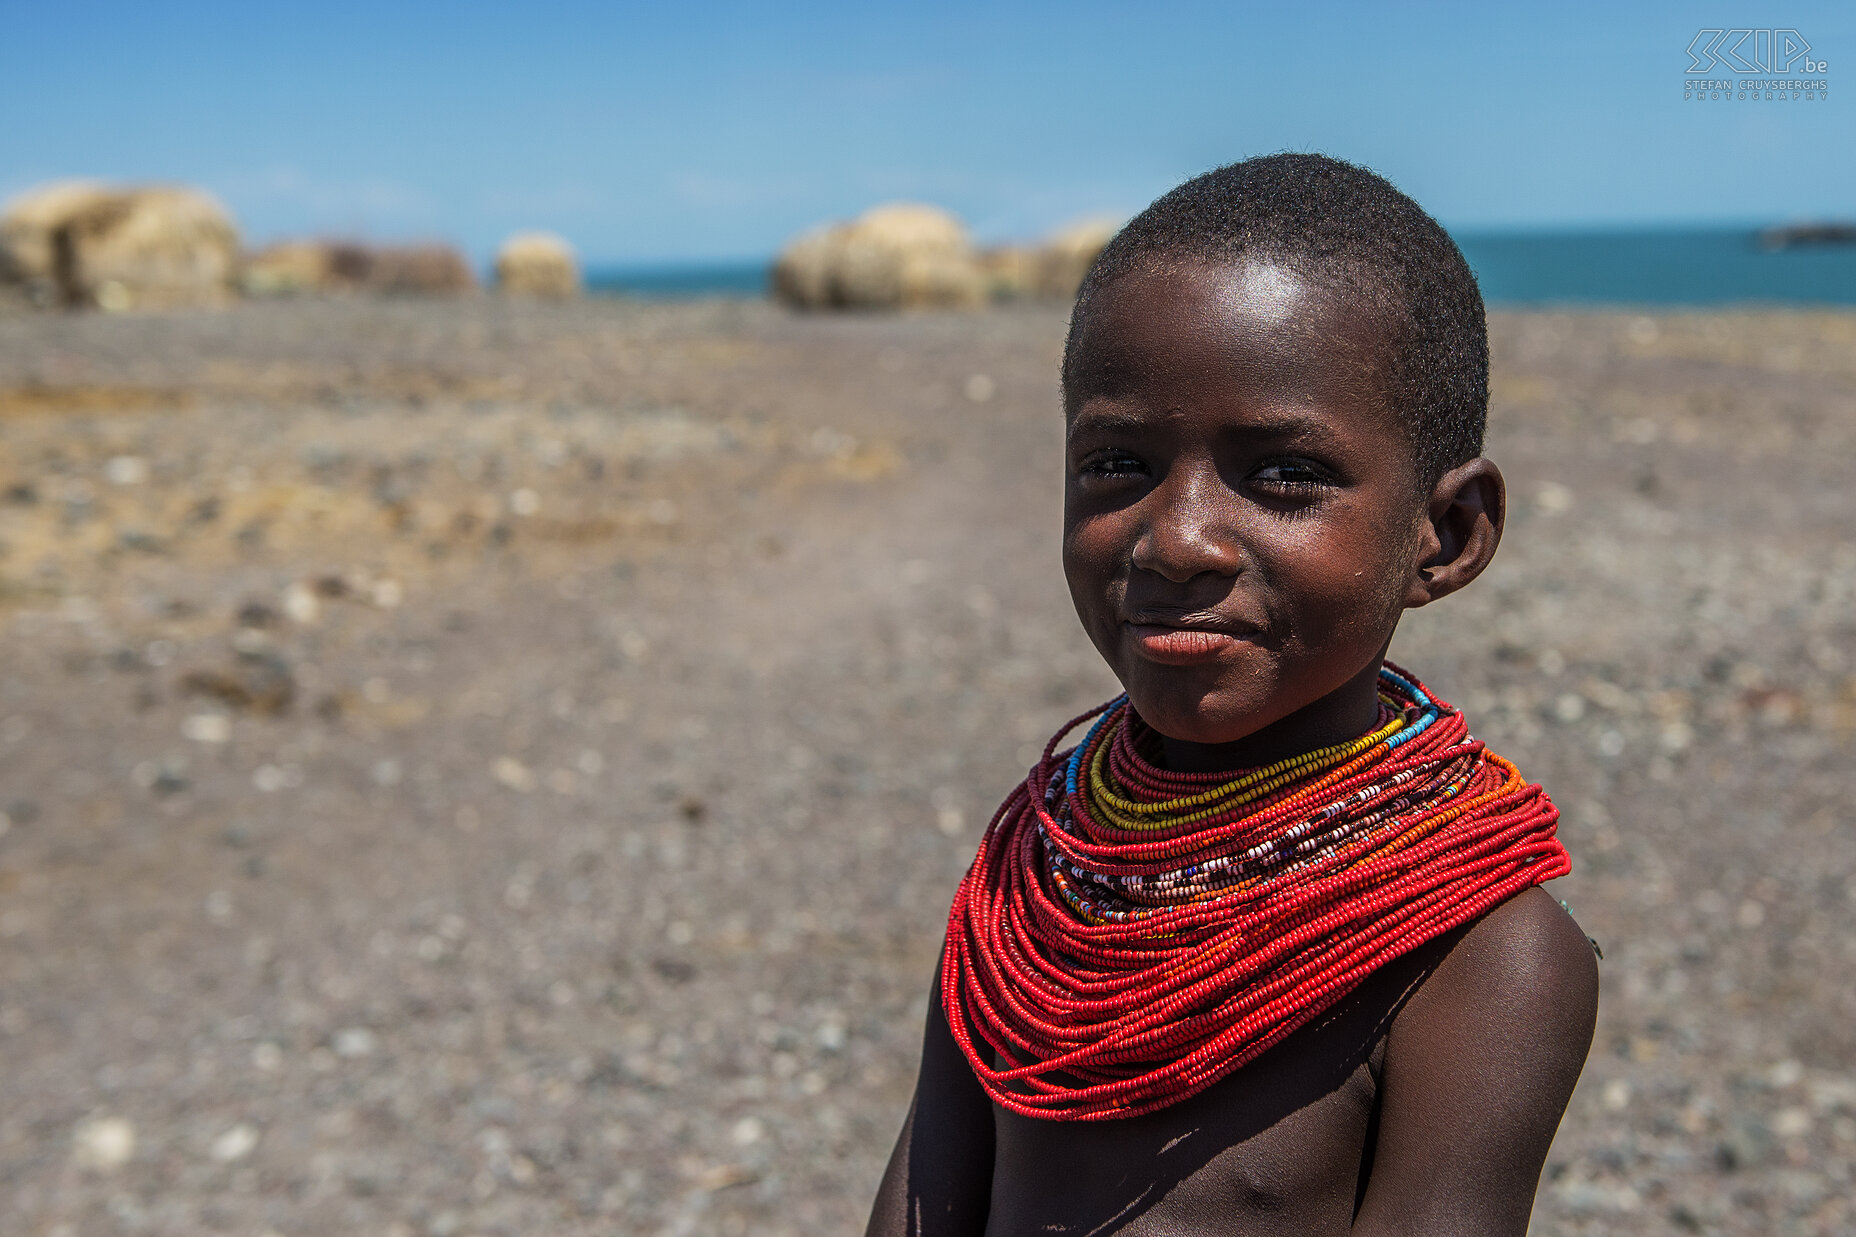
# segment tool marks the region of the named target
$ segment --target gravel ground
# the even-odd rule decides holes
[[[988,814],[1052,728],[1112,689],[1071,615],[1057,564],[1060,312],[1024,309],[966,317],[796,318],[757,304],[511,306],[484,299],[450,303],[288,302],[200,316],[0,316],[0,1175],[8,1234],[854,1234],[910,1091],[925,991],[948,900]],[[1856,848],[1851,751],[1856,722],[1856,317],[1756,315],[1498,314],[1492,452],[1509,471],[1516,509],[1498,565],[1471,592],[1410,618],[1394,649],[1562,803],[1575,873],[1555,886],[1606,951],[1599,1037],[1542,1182],[1537,1234],[1844,1233],[1856,1226]]]

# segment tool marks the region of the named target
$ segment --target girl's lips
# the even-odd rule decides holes
[[[1189,664],[1215,660],[1241,641],[1242,637],[1230,633],[1199,629],[1130,623],[1128,629],[1141,653],[1147,660],[1164,664]]]

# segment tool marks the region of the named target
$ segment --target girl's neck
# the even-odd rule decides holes
[[[1242,738],[1227,743],[1209,744],[1181,741],[1160,734],[1163,763],[1168,770],[1181,773],[1235,772],[1267,766],[1284,759],[1357,738],[1375,728],[1379,714],[1378,675],[1384,653],[1330,694]]]

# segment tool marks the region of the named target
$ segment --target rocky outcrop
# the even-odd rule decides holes
[[[822,308],[832,305],[832,280],[837,251],[846,225],[829,225],[808,231],[793,240],[778,254],[770,274],[770,286],[775,299],[800,308]]]
[[[505,294],[543,299],[566,299],[578,295],[581,285],[579,265],[573,249],[563,238],[549,233],[531,232],[512,235],[498,251],[495,261],[497,289]]]
[[[39,186],[8,201],[0,212],[0,281],[20,288],[38,304],[54,304],[62,300],[55,274],[56,231],[72,217],[107,196],[110,191],[100,183],[85,181],[64,181]]]
[[[0,278],[24,287],[39,304],[90,305],[113,311],[222,304],[234,294],[239,251],[237,230],[225,209],[210,195],[179,186],[115,188],[89,182],[63,182],[43,186],[12,200],[0,214]]]
[[[931,206],[901,203],[874,208],[850,223],[819,228],[794,239],[775,261],[771,281],[776,298],[801,308],[881,308],[972,307],[985,302],[986,283],[966,229],[952,214]]]
[[[989,293],[996,299],[1072,299],[1097,255],[1121,227],[1115,220],[1095,219],[1063,227],[1036,245],[1004,246],[985,251],[979,257]]]
[[[1051,234],[1038,248],[1036,294],[1044,297],[1068,299],[1074,297],[1094,260],[1121,229],[1122,220],[1099,218],[1075,223]]]
[[[446,245],[371,246],[352,242],[317,240],[296,240],[277,243],[249,257],[244,270],[244,290],[256,296],[357,292],[421,295],[453,295],[473,291],[477,285],[466,258],[454,248]]]
[[[246,258],[242,276],[244,289],[248,294],[258,296],[292,295],[334,290],[337,246],[319,241],[293,240],[272,244]]]
[[[468,263],[457,249],[442,243],[386,247],[366,251],[370,260],[366,263],[364,285],[369,290],[389,294],[432,295],[453,295],[475,291],[477,283]]]

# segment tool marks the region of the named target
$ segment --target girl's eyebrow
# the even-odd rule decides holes
[[[1275,439],[1306,438],[1325,438],[1333,432],[1329,419],[1287,408],[1264,411],[1239,426],[1228,427],[1248,436]],[[1130,433],[1150,429],[1170,417],[1143,415],[1116,409],[1086,408],[1071,419],[1066,431],[1066,441],[1087,433]]]
[[[1148,427],[1153,419],[1124,411],[1093,409],[1085,409],[1071,419],[1066,430],[1066,438],[1073,438],[1084,432],[1123,432],[1139,430]]]

